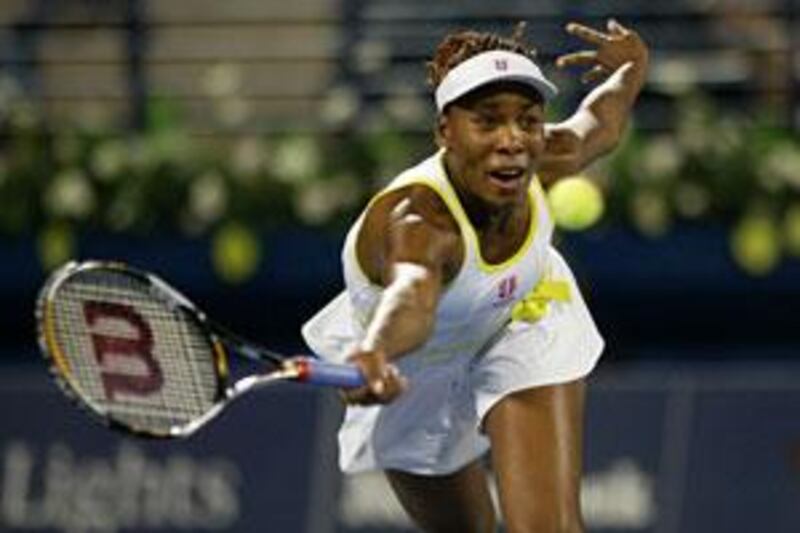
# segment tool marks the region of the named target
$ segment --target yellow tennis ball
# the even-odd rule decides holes
[[[780,233],[775,221],[770,216],[763,214],[750,214],[745,217],[737,224],[732,233],[730,243],[733,256],[738,265],[749,274],[757,276],[767,275],[776,268],[781,258],[781,250]]]
[[[43,267],[48,271],[64,263],[74,255],[76,246],[74,234],[68,225],[63,223],[51,223],[40,232],[37,239],[37,246],[39,257]]]
[[[233,284],[245,282],[255,274],[258,268],[261,256],[261,245],[257,237],[246,226],[236,223],[228,223],[220,228],[213,236],[211,246],[211,258],[214,269],[223,280]]]
[[[581,176],[574,176],[559,180],[548,190],[548,199],[551,210],[556,223],[561,228],[572,231],[578,231],[586,229],[593,225],[601,218],[605,207],[603,195],[598,187],[588,178]]]

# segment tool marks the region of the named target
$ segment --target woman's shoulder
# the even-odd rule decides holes
[[[364,225],[382,232],[389,229],[389,225],[402,223],[409,218],[416,218],[439,230],[446,232],[459,232],[459,227],[453,214],[439,191],[425,182],[408,182],[402,186],[388,190],[374,201],[364,213]]]
[[[449,280],[460,266],[463,255],[463,246],[460,227],[444,201],[435,190],[421,183],[414,183],[388,192],[370,206],[364,215],[354,243],[356,254],[364,272],[374,282],[379,279],[383,264],[387,259],[388,250],[394,249],[393,255],[399,253],[399,247],[406,251],[400,255],[419,253],[426,255],[423,249],[440,257],[445,280]],[[423,248],[412,252],[408,246],[419,246]]]
[[[450,208],[451,200],[447,198],[449,191],[441,182],[441,152],[438,152],[401,172],[373,197],[364,212],[365,224],[383,227],[407,212],[417,214],[441,229],[450,230],[458,230],[458,225]]]

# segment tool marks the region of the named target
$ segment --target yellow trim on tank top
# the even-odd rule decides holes
[[[541,188],[538,178],[535,174],[527,191],[530,205],[530,218],[528,232],[523,242],[513,255],[500,263],[493,264],[486,261],[482,254],[478,235],[457,197],[453,199],[453,203],[445,199],[459,225],[466,228],[475,249],[477,262],[479,269],[486,273],[494,273],[502,270],[514,264],[528,251],[534,240],[538,227],[538,205],[532,187]],[[444,166],[444,157],[439,157],[439,170],[444,178],[448,180],[446,170]],[[450,183],[451,190],[455,196],[455,191]],[[453,211],[453,205],[457,207]]]
[[[532,187],[542,190],[538,178],[534,175],[530,186],[527,191],[530,205],[530,219],[526,236],[519,248],[513,255],[500,263],[492,264],[484,260],[481,250],[478,235],[452,189],[452,194],[448,194],[432,177],[421,175],[408,178],[395,186],[390,186],[378,192],[371,198],[361,216],[365,217],[370,208],[380,199],[391,193],[406,187],[417,185],[428,186],[441,198],[458,224],[460,232],[465,239],[470,239],[474,247],[479,268],[486,273],[494,273],[502,270],[514,264],[528,251],[534,240],[538,227],[538,203]],[[370,280],[360,262],[357,251],[357,239],[353,247],[353,259],[355,264],[365,279]],[[442,161],[440,158],[440,171],[445,172]]]
[[[485,272],[492,273],[500,271],[518,262],[529,250],[534,240],[538,227],[538,212],[536,199],[534,194],[530,187],[527,190],[530,207],[530,219],[527,233],[525,239],[516,252],[510,257],[500,263],[489,263],[483,257],[480,246],[480,242],[477,233],[472,225],[467,221],[474,241],[479,268]],[[532,183],[539,183],[535,175],[532,180]]]
[[[528,189],[529,202],[531,207],[531,214],[528,232],[522,244],[512,256],[500,263],[492,264],[485,261],[481,253],[480,244],[477,233],[468,218],[463,208],[455,195],[455,190],[450,195],[432,177],[422,175],[417,177],[410,178],[396,188],[391,188],[388,192],[407,186],[418,184],[427,186],[434,190],[445,203],[458,225],[463,237],[472,241],[478,265],[481,270],[488,273],[493,273],[505,269],[518,261],[529,249],[534,239],[538,225],[537,206],[535,196],[532,190]],[[538,180],[534,175],[533,182],[538,184]]]
[[[534,176],[533,184],[536,190],[539,194],[539,198],[543,201],[541,203],[544,208],[545,213],[548,217],[552,219],[552,213],[549,204],[547,200],[547,195],[541,182],[538,177]]]

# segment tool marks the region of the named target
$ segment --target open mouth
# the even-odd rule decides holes
[[[525,175],[525,169],[520,167],[510,167],[490,171],[488,174],[490,181],[497,186],[503,189],[515,189],[523,184]]]

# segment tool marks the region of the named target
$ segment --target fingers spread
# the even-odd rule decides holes
[[[646,45],[636,32],[623,26],[614,19],[609,19],[606,24],[606,33],[572,22],[567,25],[567,31],[571,34],[579,37],[596,46],[596,50],[585,50],[566,54],[558,58],[556,63],[559,68],[574,66],[592,67],[582,77],[583,83],[592,82],[607,77],[623,65],[633,62],[646,67],[648,55],[648,51]]]

